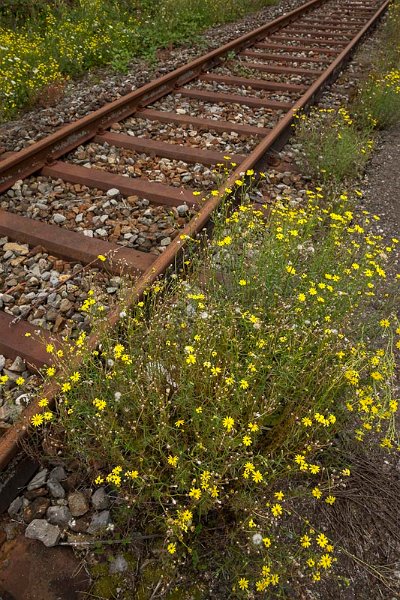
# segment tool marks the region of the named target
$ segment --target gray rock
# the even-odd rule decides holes
[[[53,498],[64,498],[65,496],[65,491],[62,485],[57,481],[54,481],[50,480],[47,482],[47,486]]]
[[[54,481],[62,481],[66,479],[67,475],[65,469],[61,466],[55,466],[51,471],[49,475],[49,480]]]
[[[49,523],[63,527],[67,526],[69,522],[72,518],[71,512],[69,511],[68,507],[64,506],[50,506],[47,510],[46,516]]]
[[[41,183],[38,185],[38,189],[42,194],[46,194],[49,190],[49,185],[46,183]]]
[[[106,193],[107,196],[112,198],[118,196],[120,193],[119,189],[115,188],[110,188]]]
[[[170,237],[166,237],[161,240],[160,245],[163,247],[168,246],[171,242],[172,241]]]
[[[95,231],[97,235],[102,236],[102,237],[107,236],[107,230],[103,228],[98,228],[100,229],[96,229]]]
[[[79,492],[76,492],[69,494],[68,499],[69,508],[71,512],[72,516],[81,516],[85,514],[89,509],[89,505],[87,500],[83,493]]]
[[[12,295],[7,294],[3,293],[4,294],[0,294],[0,297],[4,304],[8,304],[14,301],[14,299]],[[5,259],[5,255],[4,254],[3,259]]]
[[[57,224],[61,224],[65,222],[66,221],[66,217],[64,215],[57,213],[56,212],[53,216],[53,221]]]
[[[13,500],[10,505],[8,509],[8,513],[11,518],[16,518],[19,513],[22,507],[23,503],[23,496],[19,496]]]
[[[117,555],[115,559],[111,561],[110,565],[109,566],[109,573],[111,574],[115,574],[122,573],[128,570],[129,566],[126,560],[123,555]]]
[[[189,209],[187,205],[184,204],[177,207],[178,214],[181,216],[185,216],[187,213]]]
[[[26,365],[24,360],[19,356],[17,356],[10,367],[8,368],[12,371],[16,372],[21,373],[26,369]]]
[[[104,487],[101,487],[94,492],[91,499],[93,506],[96,510],[104,510],[108,508],[109,506],[109,499],[107,495]]]
[[[5,361],[6,362],[5,356],[0,354],[0,371],[2,371],[5,365]]]
[[[56,546],[60,538],[60,530],[58,526],[50,524],[44,519],[34,519],[28,526],[25,531],[25,537],[41,541],[45,546],[50,547]]]
[[[46,482],[48,471],[46,468],[38,472],[28,485],[27,488],[28,491],[34,490],[39,488],[43,486]]]
[[[107,528],[107,526],[111,523],[110,514],[109,510],[105,510],[101,512],[93,515],[88,530],[87,530],[89,534],[95,534]]]
[[[50,274],[50,282],[53,287],[57,286],[59,282],[59,276],[55,272],[52,272],[51,276]],[[57,297],[60,295],[56,294],[56,298]]]

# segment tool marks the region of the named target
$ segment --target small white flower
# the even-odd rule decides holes
[[[126,311],[121,311],[119,314],[119,316],[121,319],[125,317],[126,317],[127,314]]]
[[[262,536],[260,533],[256,533],[252,536],[252,540],[253,544],[257,546],[262,544],[262,540],[263,540]]]
[[[107,359],[107,366],[110,367],[114,366],[114,360],[112,359]]]
[[[115,392],[114,396],[116,401],[119,401],[121,398],[121,393],[119,392]]]

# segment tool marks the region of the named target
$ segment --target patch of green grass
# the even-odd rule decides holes
[[[381,73],[395,69],[398,69],[400,64],[400,42],[399,38],[400,16],[400,4],[399,0],[393,0],[388,9],[387,18],[382,30],[381,41],[377,54],[374,58],[374,62],[376,66],[376,72]]]
[[[391,2],[386,21],[381,32],[379,48],[372,61],[372,70],[361,85],[353,106],[353,110],[361,129],[373,128],[382,129],[389,128],[400,121],[400,46],[399,33],[400,23],[400,2]]]

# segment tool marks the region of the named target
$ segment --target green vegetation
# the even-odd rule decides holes
[[[400,120],[400,71],[394,69],[381,76],[371,76],[364,84],[361,88],[354,109],[360,123],[365,129],[369,126],[379,129],[384,129],[394,125]]]
[[[372,431],[384,449],[396,447],[393,422],[398,403],[392,398],[393,344],[400,344],[395,322],[388,313],[364,324],[360,336],[360,320],[386,280],[386,258],[395,254],[396,240],[382,252],[379,239],[368,230],[373,218],[369,214],[356,215],[349,193],[327,198],[322,190],[310,191],[302,204],[285,198],[272,208],[268,219],[246,203],[246,187],[242,185],[242,204],[235,210],[225,206],[215,222],[215,237],[199,255],[186,257],[193,271],[186,276],[156,284],[139,304],[123,316],[118,335],[104,338],[100,351],[85,352],[85,333],[71,347],[71,354],[82,353],[82,368],[71,375],[67,362],[60,365],[63,392],[59,399],[55,429],[62,425],[67,452],[78,458],[95,484],[113,486],[121,499],[119,522],[125,536],[128,520],[136,531],[163,536],[157,544],[158,565],[166,581],[175,585],[183,569],[200,590],[205,590],[204,569],[238,598],[250,591],[278,588],[292,577],[293,560],[308,583],[322,579],[336,562],[330,535],[308,519],[319,503],[330,506],[352,471],[333,443],[336,435],[352,422],[353,438],[362,445]],[[102,315],[102,300],[92,295],[82,308]],[[38,427],[50,417],[37,414],[32,421]]]
[[[309,115],[302,114],[297,116],[296,131],[296,136],[302,147],[301,165],[304,171],[316,178],[326,182],[337,183],[347,178],[351,178],[360,173],[364,167],[373,145],[370,135],[369,128],[365,131],[358,128],[345,107],[338,110],[330,109],[315,109],[311,110]]]
[[[155,284],[133,308],[122,306],[119,330],[106,336],[96,351],[87,348],[85,332],[70,343],[69,354],[81,357],[81,369],[71,374],[68,357],[55,358],[60,370],[48,369],[47,375],[59,377],[60,392],[55,413],[49,410],[46,397],[39,402],[42,411],[31,419],[37,429],[48,424],[54,437],[61,431],[64,455],[78,458],[89,484],[109,486],[116,498],[113,517],[117,521],[119,541],[127,541],[137,532],[151,540],[139,583],[135,582],[138,599],[149,600],[157,590],[168,598],[247,598],[258,592],[267,597],[289,597],[295,586],[307,588],[334,574],[338,554],[348,552],[346,545],[334,544],[335,530],[322,529],[321,506],[332,511],[346,495],[354,472],[346,446],[360,453],[375,445],[390,453],[400,449],[395,420],[399,403],[394,397],[394,354],[400,347],[400,327],[386,300],[398,296],[399,275],[392,277],[391,261],[398,251],[399,239],[384,240],[373,232],[377,216],[355,209],[355,199],[361,194],[349,180],[361,169],[371,149],[371,123],[364,130],[343,107],[336,112],[319,111],[310,117],[299,117],[298,131],[305,146],[310,139],[321,140],[312,168],[327,184],[306,191],[303,201],[284,195],[273,207],[265,206],[265,214],[249,204],[248,193],[255,184],[253,170],[237,182],[239,206],[224,201],[214,220],[213,236],[197,254],[199,239],[186,239],[185,272]],[[102,299],[91,292],[82,307],[100,327],[104,312]],[[111,596],[114,581],[104,573],[94,591]],[[360,478],[357,491],[360,497],[369,493],[368,480]],[[333,158],[339,152],[347,157],[335,166]],[[132,598],[132,589],[126,589],[126,598]]]
[[[249,12],[255,11],[272,3],[276,0],[163,0],[159,2],[118,0],[79,0],[75,2],[40,2],[33,4],[24,0],[12,1],[2,6],[0,14],[0,120],[11,118],[19,108],[50,95],[53,87],[59,88],[66,79],[83,73],[92,68],[103,65],[109,65],[123,72],[134,58],[153,56],[156,49],[193,40],[203,30],[209,26],[234,20]]]

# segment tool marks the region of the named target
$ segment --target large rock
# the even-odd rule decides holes
[[[55,466],[51,471],[49,475],[49,481],[57,481],[59,482],[64,480],[68,477],[67,476],[66,472],[63,466]]]
[[[21,373],[26,369],[26,365],[24,360],[19,356],[17,356],[10,367],[8,368],[12,371],[16,372]]]
[[[56,546],[60,538],[60,530],[58,526],[53,525],[49,523],[44,519],[34,519],[28,526],[25,531],[25,537],[30,539],[34,539],[42,542],[45,546],[50,547]]]
[[[63,487],[58,481],[49,479],[47,483],[47,486],[53,498],[64,498],[66,494],[64,489]]]
[[[106,529],[111,522],[110,517],[110,513],[107,509],[99,513],[94,514],[90,523],[88,530],[87,530],[89,534],[95,534],[102,531]]]
[[[17,496],[11,503],[8,509],[8,513],[11,518],[13,518],[17,517],[20,512],[21,509],[23,504],[23,500],[22,496]]]

